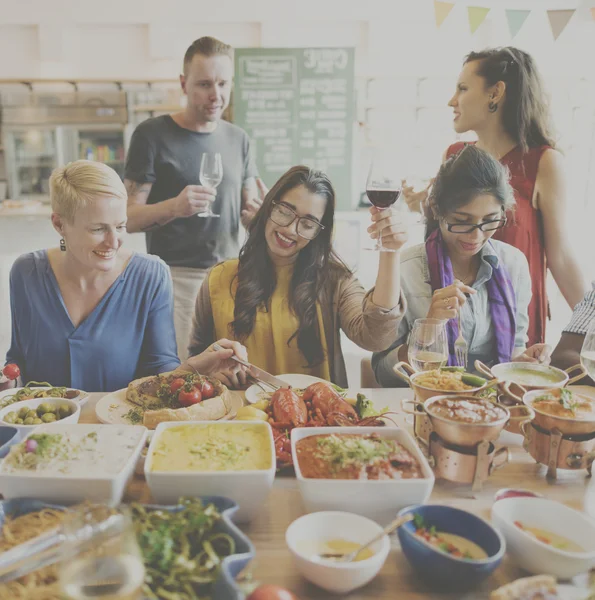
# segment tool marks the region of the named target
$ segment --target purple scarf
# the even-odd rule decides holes
[[[492,278],[487,283],[488,299],[496,341],[496,363],[510,362],[514,346],[516,327],[516,297],[508,271],[500,259],[498,268],[493,268]],[[426,248],[432,291],[446,287],[454,283],[454,275],[451,261],[444,248],[444,243],[441,233],[438,228],[429,237],[426,242]],[[458,335],[458,324],[457,319],[450,319],[446,326],[449,349],[449,365],[457,365],[454,350],[454,343]],[[492,243],[487,241],[493,251]]]

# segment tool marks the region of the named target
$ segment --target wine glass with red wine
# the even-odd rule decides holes
[[[382,210],[389,208],[397,201],[401,193],[401,180],[389,165],[374,159],[371,164],[366,186],[366,193],[371,203],[379,209]],[[384,252],[393,252],[394,250],[383,247],[380,235],[377,240],[376,245],[372,250]]]

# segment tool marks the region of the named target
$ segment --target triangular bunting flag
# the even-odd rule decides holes
[[[468,16],[470,28],[472,35],[482,23],[491,9],[482,7],[476,7],[468,6]]]
[[[548,10],[547,12],[554,39],[557,40],[559,36],[565,28],[571,18],[576,11],[572,9],[567,9],[565,10]]]
[[[437,27],[440,27],[454,6],[454,3],[445,2],[434,0],[435,16]]]
[[[506,15],[511,36],[513,38],[515,37],[524,23],[530,13],[530,10],[510,10],[505,10]]]

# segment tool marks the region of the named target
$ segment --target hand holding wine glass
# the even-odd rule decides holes
[[[441,368],[448,362],[448,342],[446,328],[446,321],[440,319],[426,318],[416,320],[410,333],[408,348],[408,362],[417,372]]]
[[[384,252],[395,252],[401,249],[408,240],[408,227],[402,211],[397,211],[393,208],[381,209],[375,207],[371,207],[370,212],[372,216],[372,224],[367,230],[373,239],[377,239]]]
[[[372,161],[367,179],[366,190],[367,195],[371,203],[380,211],[385,210],[393,205],[398,199],[401,192],[401,179],[394,171],[390,164],[386,161],[376,159]],[[383,247],[383,239],[384,235],[381,231],[376,237],[377,242],[373,250],[384,252],[395,252],[399,248]]]
[[[221,183],[223,175],[223,169],[221,155],[220,153],[203,153],[201,158],[200,173],[200,182],[205,186],[215,188]],[[220,215],[213,213],[210,204],[206,211],[196,214],[200,217],[219,217]]]

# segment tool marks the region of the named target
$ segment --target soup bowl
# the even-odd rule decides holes
[[[404,555],[417,573],[433,587],[443,590],[461,590],[473,588],[486,578],[500,565],[506,550],[506,543],[502,535],[484,520],[469,512],[448,506],[431,505],[411,506],[399,511],[399,516],[411,513],[421,516],[428,526],[435,526],[438,532],[457,535],[471,541],[484,551],[487,557],[482,559],[470,559],[453,556],[430,544],[417,535],[414,522],[409,522],[398,529],[398,535]]]

